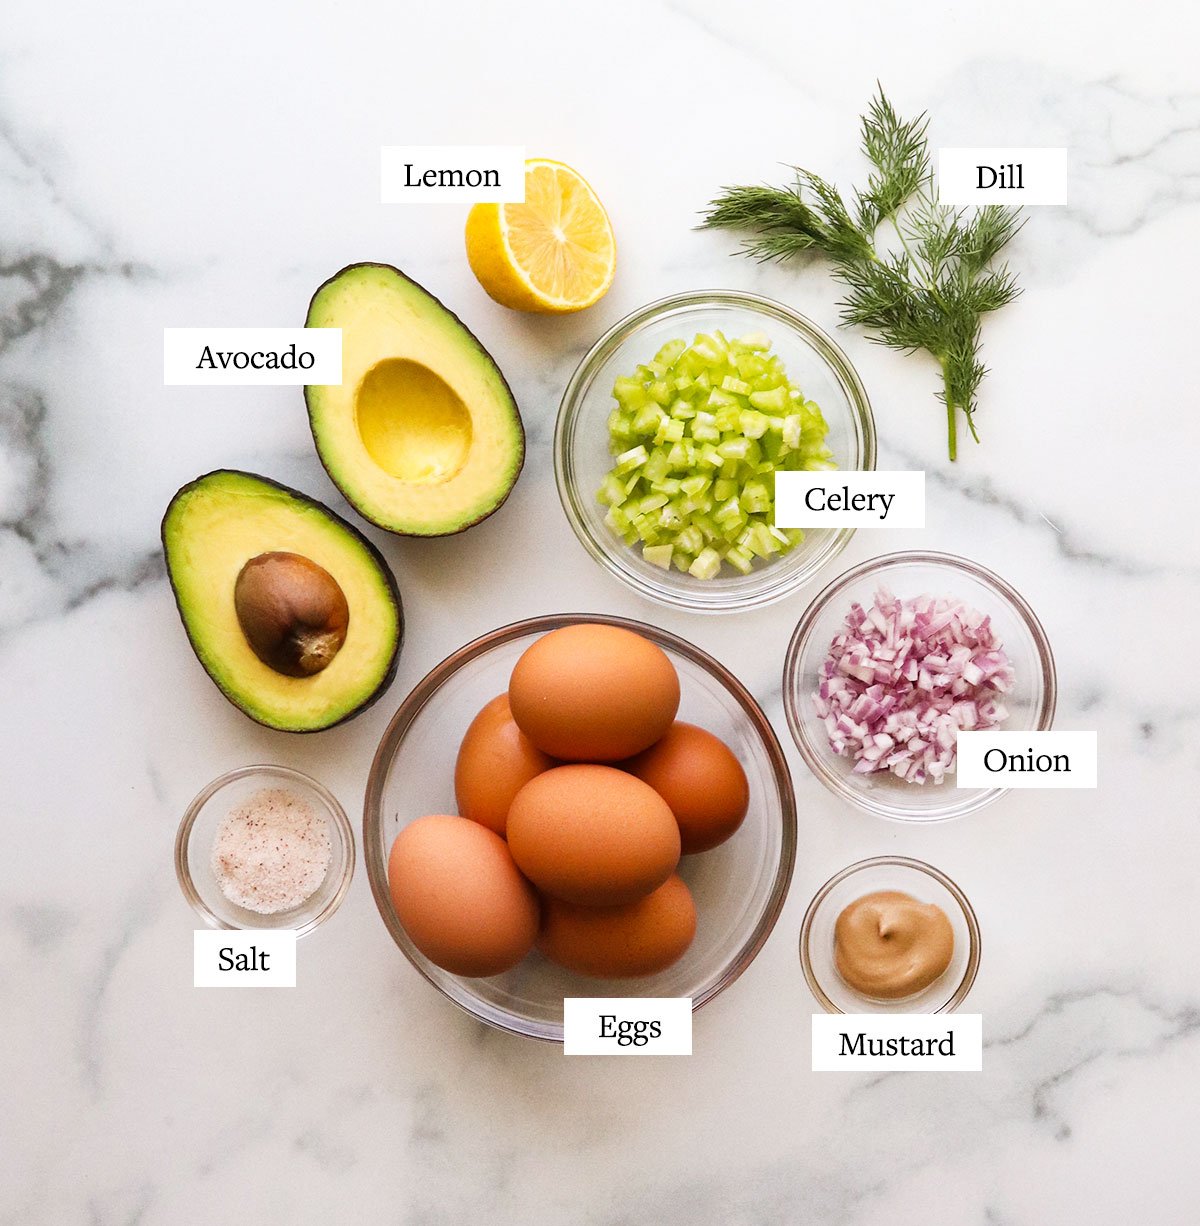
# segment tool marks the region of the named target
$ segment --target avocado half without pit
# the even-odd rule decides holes
[[[433,295],[392,266],[366,262],[343,269],[318,288],[309,308],[305,326],[342,329],[342,385],[305,387],[310,426],[322,463],[345,497],[366,519],[387,530],[404,535],[437,536],[461,532],[496,511],[511,491],[524,461],[524,430],[515,400],[495,361],[466,326]]]
[[[173,498],[163,519],[162,538],[168,573],[182,621],[195,655],[227,698],[258,723],[285,731],[314,732],[353,717],[374,703],[394,676],[403,633],[402,605],[395,581],[382,556],[364,536],[329,508],[295,490],[250,473],[220,469],[183,486]]]

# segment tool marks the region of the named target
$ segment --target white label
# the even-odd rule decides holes
[[[525,148],[521,146],[473,146],[469,145],[425,146],[381,146],[381,203],[489,202],[494,203],[524,202],[525,197]]]
[[[164,383],[168,386],[222,386],[339,385],[342,381],[342,331],[338,328],[164,328]]]
[[[1065,205],[1068,200],[1068,149],[1053,147],[980,147],[976,148],[943,148],[938,151],[937,196],[941,203],[956,206],[995,204],[1016,206],[1039,205]]]
[[[960,731],[957,740],[957,787],[964,788],[1003,786],[1010,788],[1097,788],[1097,734],[1093,731],[1053,731],[1031,732],[999,731]]]
[[[692,1003],[690,998],[568,998],[564,999],[564,1055],[690,1055],[692,1051]]]
[[[782,528],[854,527],[859,528],[925,528],[925,473],[921,471],[832,471],[826,472],[776,471],[775,526]]]
[[[194,987],[296,987],[296,931],[283,929],[263,930],[205,930],[194,931]]]
[[[812,1016],[812,1071],[982,1071],[982,1014],[821,1014]]]

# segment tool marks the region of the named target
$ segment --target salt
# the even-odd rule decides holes
[[[260,914],[274,914],[299,907],[318,890],[327,875],[332,858],[332,846],[327,821],[301,797],[281,787],[260,790],[225,816],[214,837],[211,866],[221,891],[234,904]]]

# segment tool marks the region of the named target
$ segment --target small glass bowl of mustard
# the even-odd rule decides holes
[[[873,1013],[936,1014],[953,1012],[960,1007],[974,984],[980,963],[981,943],[979,926],[973,909],[963,890],[943,872],[919,860],[896,856],[881,856],[853,863],[826,882],[813,898],[804,917],[800,935],[800,959],[806,982],[818,1002],[827,1013]],[[954,933],[953,950],[946,970],[924,988],[904,997],[885,999],[869,996],[851,986],[838,970],[835,953],[835,925],[844,910],[866,897],[881,892],[896,892],[941,909]]]

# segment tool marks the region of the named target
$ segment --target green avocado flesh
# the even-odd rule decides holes
[[[401,603],[395,581],[381,555],[357,530],[322,504],[294,490],[250,473],[220,469],[183,486],[173,497],[162,523],[162,538],[168,573],[180,614],[194,652],[214,682],[234,705],[260,724],[285,731],[306,732],[326,728],[358,714],[375,700],[394,676],[403,630]],[[234,587],[247,561],[270,553],[296,554],[324,569],[343,591],[350,612],[343,643],[326,666],[311,676],[288,676],[267,665],[252,649],[235,608]]]
[[[305,387],[305,396],[313,435],[323,465],[349,502],[368,520],[390,531],[406,535],[437,536],[459,532],[491,514],[503,503],[519,475],[524,460],[524,433],[518,408],[498,366],[472,333],[436,298],[390,265],[356,264],[343,269],[318,289],[309,307],[305,326],[342,329],[342,385]]]

